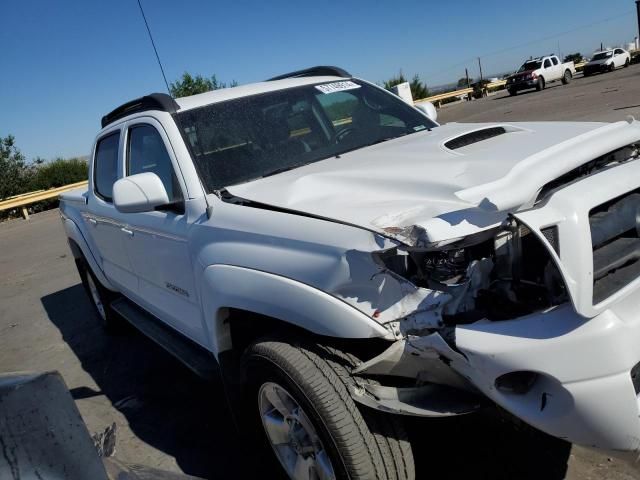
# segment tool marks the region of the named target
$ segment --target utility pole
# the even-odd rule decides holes
[[[640,40],[640,0],[636,0],[637,13],[638,29],[638,33],[639,33],[638,37]]]
[[[481,62],[481,58],[479,56],[478,59],[479,69],[480,75],[480,79],[481,85],[483,80],[483,75]]]
[[[465,68],[465,74],[466,78],[467,88],[470,88],[470,82],[469,77],[468,70],[469,69]]]

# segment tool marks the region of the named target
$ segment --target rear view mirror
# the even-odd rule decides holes
[[[435,122],[436,122],[438,114],[436,109],[434,105],[430,102],[420,102],[414,106],[423,113],[430,119]]]
[[[168,195],[162,182],[156,174],[151,172],[147,172],[130,176],[117,180],[113,187],[113,200],[116,209],[123,213],[132,213],[152,211],[157,207],[165,205],[169,203]]]

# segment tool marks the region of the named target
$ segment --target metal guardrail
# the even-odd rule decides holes
[[[89,185],[87,180],[60,187],[47,190],[42,190],[28,193],[16,196],[0,201],[0,211],[3,211],[17,208],[21,208],[23,217],[28,220],[29,216],[26,206],[41,201],[55,198],[62,193]]]

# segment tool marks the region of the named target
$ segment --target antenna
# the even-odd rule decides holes
[[[137,0],[145,25],[155,53],[166,87],[169,94],[171,97],[171,92],[166,77],[160,58],[147,21],[142,5],[140,0]]]

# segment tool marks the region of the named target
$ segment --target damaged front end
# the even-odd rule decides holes
[[[548,311],[569,301],[569,294],[558,268],[559,243],[555,226],[543,229],[541,238],[515,218],[511,216],[503,225],[468,237],[422,248],[397,247],[374,253],[375,260],[387,272],[412,284],[421,292],[423,300],[415,311],[399,319],[391,319],[382,323],[399,339],[383,353],[361,364],[354,371],[357,384],[352,393],[359,402],[374,408],[401,414],[427,416],[446,416],[472,412],[481,406],[483,397],[473,382],[468,359],[456,346],[456,326],[512,320],[537,312]],[[517,391],[529,388],[536,376],[522,374],[501,379],[496,388]],[[378,379],[386,387],[358,381],[358,377]],[[403,379],[399,387],[398,378]]]

